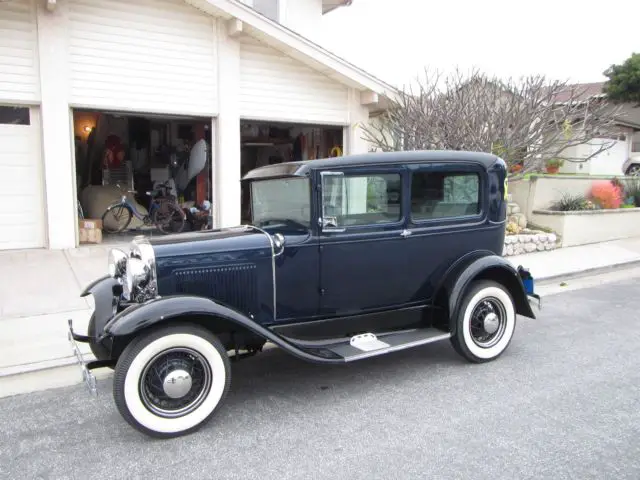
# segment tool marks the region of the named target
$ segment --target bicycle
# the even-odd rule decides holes
[[[140,220],[146,225],[155,225],[163,234],[180,233],[184,228],[186,216],[177,203],[175,196],[169,194],[170,186],[167,183],[157,186],[155,190],[144,192],[151,197],[148,210],[149,214],[142,214],[138,212],[134,204],[128,199],[126,195],[122,195],[121,200],[108,206],[102,217],[103,229],[108,233],[120,233],[126,229],[134,216]],[[111,228],[111,223],[105,220],[109,219],[109,214],[111,214],[118,228]],[[127,193],[136,194],[137,192],[133,190],[128,190]],[[172,226],[172,221],[177,222]]]

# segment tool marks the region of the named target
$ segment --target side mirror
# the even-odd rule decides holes
[[[281,255],[284,251],[285,243],[285,238],[281,233],[277,233],[273,235],[274,249],[275,255],[277,256]]]

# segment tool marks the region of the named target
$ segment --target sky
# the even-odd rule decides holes
[[[575,82],[595,82],[607,80],[601,73],[613,63],[621,63],[635,51],[640,53],[640,0],[610,0],[606,2],[591,0],[544,0],[528,1],[508,0],[353,0],[353,5],[333,11],[323,17],[323,38],[320,42],[324,47],[377,77],[398,87],[412,83],[425,68],[446,72],[456,67],[466,71],[475,67],[491,75],[516,78],[524,75],[543,74],[552,79]]]

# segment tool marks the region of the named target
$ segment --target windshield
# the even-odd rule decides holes
[[[277,179],[254,181],[251,185],[251,199],[252,225],[262,228],[275,225],[297,229],[307,230],[310,226],[310,183],[308,178],[281,178]]]

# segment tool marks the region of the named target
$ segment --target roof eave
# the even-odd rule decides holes
[[[324,74],[336,80],[363,91],[370,91],[376,94],[394,100],[398,100],[399,94],[397,89],[336,55],[317,44],[282,25],[262,15],[250,7],[237,0],[182,0],[208,13],[228,19],[236,19],[244,24],[243,32],[259,39],[272,47],[282,51],[307,64]]]

